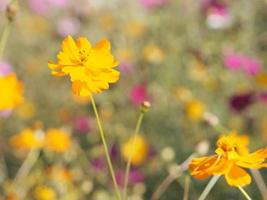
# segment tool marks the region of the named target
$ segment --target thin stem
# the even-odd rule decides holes
[[[3,32],[1,36],[0,43],[0,59],[2,59],[3,54],[8,38],[11,28],[12,22],[12,20],[8,19],[7,23],[4,28]],[[16,0],[11,0],[9,4],[9,6],[10,6],[18,1]]]
[[[262,176],[258,170],[251,170],[251,172],[259,189],[262,196],[263,200],[267,200],[267,192],[266,185]]]
[[[39,152],[40,153],[38,149],[32,149],[28,154],[26,158],[18,171],[14,179],[14,182],[16,182],[26,177],[32,168],[34,164],[37,160],[39,156]]]
[[[204,190],[198,199],[198,200],[202,200],[206,199],[206,198],[211,190],[214,186],[217,181],[220,177],[221,176],[213,176]]]
[[[161,196],[166,190],[173,181],[182,175],[183,172],[187,170],[190,162],[196,155],[195,153],[194,153],[190,155],[184,162],[179,165],[180,166],[178,171],[174,175],[173,173],[169,173],[169,174],[161,183],[156,189],[155,192],[153,192],[151,199],[152,200],[158,200]]]
[[[189,196],[189,190],[190,180],[190,176],[186,176],[185,181],[184,193],[183,200],[188,200]]]
[[[137,139],[138,133],[139,133],[142,122],[144,116],[144,112],[142,110],[141,112],[137,121],[137,122],[134,134],[134,138],[131,145],[132,146],[129,158],[128,159],[125,172],[124,180],[123,195],[123,199],[125,199],[126,200],[127,196],[127,187],[128,183],[129,175],[131,164],[132,159],[133,155],[133,150]]]
[[[113,183],[115,188],[116,194],[118,199],[121,200],[121,196],[119,188],[116,180],[114,171],[110,156],[105,137],[101,123],[97,109],[94,99],[92,95],[90,95],[90,97],[92,105],[97,122],[99,130],[100,135],[104,149],[105,154],[108,165],[112,178]]]
[[[174,175],[173,174],[169,174],[161,183],[156,190],[152,195],[151,200],[158,200],[161,196],[166,190],[169,186],[175,179],[179,177],[179,175],[178,174]]]
[[[246,198],[248,200],[253,200],[251,198],[241,186],[238,187],[239,189]]]
[[[7,41],[11,28],[11,22],[8,22],[5,26],[1,37],[0,44],[0,59],[2,59],[3,54]]]

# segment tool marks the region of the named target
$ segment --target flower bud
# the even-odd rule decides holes
[[[145,112],[149,111],[149,110],[151,106],[150,102],[148,101],[144,101],[141,105],[140,110],[141,108],[141,112],[145,113]]]
[[[7,19],[11,22],[14,21],[15,18],[19,10],[19,7],[17,3],[11,3],[7,6],[6,11],[6,15]]]
[[[203,156],[201,155],[206,155],[209,149],[209,145],[210,146],[208,141],[204,140],[205,141],[201,141],[201,142],[197,144],[196,148],[196,152],[200,155]]]
[[[212,126],[217,126],[219,124],[219,120],[217,116],[211,113],[207,112],[204,113],[204,118],[206,122]]]

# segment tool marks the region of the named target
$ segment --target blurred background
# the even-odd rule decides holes
[[[15,20],[11,22],[11,27],[7,42],[0,64],[0,75],[4,76],[9,73],[15,73],[23,85],[24,102],[12,110],[0,110],[0,199],[73,200],[83,199],[102,200],[115,199],[112,183],[106,163],[93,112],[89,99],[82,99],[73,95],[69,79],[52,77],[46,63],[50,60],[55,61],[62,41],[69,34],[75,38],[86,35],[93,45],[103,37],[111,41],[113,53],[120,63],[118,68],[121,73],[120,81],[103,93],[95,96],[100,113],[119,185],[122,185],[126,162],[124,152],[133,133],[140,110],[139,106],[144,101],[151,102],[151,109],[145,115],[133,160],[133,166],[130,173],[129,194],[131,200],[151,199],[164,179],[170,175],[175,175],[159,200],[183,199],[185,181],[190,177],[187,170],[176,177],[180,164],[194,153],[205,155],[213,154],[218,135],[222,133],[213,127],[206,121],[219,119],[220,123],[227,128],[249,136],[251,141],[250,146],[252,150],[267,146],[267,72],[265,68],[267,51],[267,1],[261,0],[248,1],[243,0],[63,0],[21,0],[14,3],[12,8],[16,15]],[[210,194],[208,199],[244,199],[237,189],[229,187],[222,177]],[[208,178],[200,181],[191,177],[189,199],[197,199],[208,182]],[[1,35],[7,25],[6,8],[11,0],[0,0],[0,15]],[[253,199],[263,199],[256,185],[254,181],[246,189]],[[51,145],[47,148],[30,148],[38,145],[38,139],[32,137],[32,131],[40,138],[47,137]],[[267,170],[261,170],[262,175],[267,179]]]

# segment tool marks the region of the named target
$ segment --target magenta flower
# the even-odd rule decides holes
[[[160,7],[166,4],[167,2],[167,0],[140,0],[140,4],[144,7],[148,9],[152,9],[158,7]]]
[[[229,11],[228,7],[224,4],[217,0],[203,0],[201,3],[202,10],[204,14],[206,17],[206,22],[209,27],[215,29],[221,29],[229,27],[232,23],[232,16],[230,12]]]
[[[263,92],[261,93],[260,93],[258,97],[261,102],[263,103],[267,103],[267,92]]]
[[[234,54],[229,54],[224,57],[224,63],[227,68],[234,71],[237,70],[243,71],[245,73],[249,75],[253,75],[257,74],[261,67],[260,63],[257,59],[240,54],[232,53]]]
[[[253,92],[247,92],[245,93],[233,95],[230,99],[230,107],[232,111],[238,113],[243,111],[247,108],[254,102],[255,98],[255,93]]]
[[[144,176],[142,172],[136,168],[134,169],[132,169],[129,174],[129,185],[133,185],[137,183],[143,182],[144,180]],[[125,174],[124,170],[118,170],[115,172],[115,176],[119,186],[123,186],[124,176],[124,172]]]
[[[90,163],[94,170],[100,171],[98,170],[102,171],[100,170],[105,170],[106,168],[106,163],[104,158],[96,158],[90,161],[92,162]]]
[[[138,106],[139,105],[145,101],[148,100],[148,94],[146,88],[144,84],[137,84],[139,85],[135,85],[131,90],[130,97],[130,99],[133,104]]]
[[[91,126],[91,122],[89,118],[87,117],[82,116],[78,117],[75,119],[74,120],[73,126],[74,130],[80,133],[86,133],[90,132],[92,127]]]

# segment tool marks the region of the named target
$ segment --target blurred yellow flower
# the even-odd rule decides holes
[[[38,200],[56,200],[56,194],[54,190],[50,187],[44,186],[39,186],[35,189],[34,193],[35,195],[35,199]]]
[[[123,49],[118,49],[116,52],[117,57],[119,61],[125,61],[123,62],[127,61],[128,62],[132,60],[133,58],[133,53],[131,49],[127,48],[121,48]]]
[[[11,136],[10,143],[13,147],[17,149],[28,150],[35,148],[41,148],[43,143],[42,136],[38,135],[33,129],[28,128],[23,130],[20,133],[12,137]]]
[[[15,193],[12,192],[8,194],[7,195],[5,199],[6,200],[19,200],[19,199]]]
[[[45,171],[46,175],[49,179],[54,179],[56,181],[62,182],[66,183],[71,181],[72,179],[73,181],[73,175],[72,171],[65,167],[59,166],[50,166],[52,167],[48,167]]]
[[[196,121],[201,120],[205,111],[205,107],[203,103],[201,101],[194,99],[196,100],[193,100],[189,101],[186,105],[186,114],[189,120]]]
[[[132,137],[127,141],[123,144],[121,149],[122,155],[127,162],[132,154],[132,158],[131,162],[132,164],[137,166],[142,164],[146,159],[148,154],[148,149],[149,151],[148,145],[145,139],[141,136],[137,136],[134,147],[133,144],[134,137]]]
[[[33,117],[34,116],[36,111],[35,106],[32,102],[26,101],[20,105],[17,110],[17,112],[20,118],[24,119],[28,119]]]
[[[89,41],[84,37],[80,37],[75,41],[70,35],[63,41],[62,45],[61,50],[57,56],[59,62],[56,64],[49,62],[48,65],[51,70],[53,75],[60,76],[69,75],[71,79],[72,85],[72,90],[74,94],[81,96],[89,96],[93,93],[100,93],[105,90],[109,88],[109,83],[115,83],[119,78],[119,72],[113,69],[114,67],[118,66],[118,62],[115,60],[110,51],[111,47],[109,40],[104,39],[97,43],[95,47],[92,47]]]
[[[0,76],[0,111],[3,110],[8,109],[12,109],[21,103],[22,103],[23,99],[22,93],[23,91],[23,87],[22,83],[18,81],[16,75],[14,74],[10,74],[6,76]]]
[[[193,97],[192,96],[192,95],[191,91],[187,88],[183,86],[178,86],[173,92],[174,98],[179,102],[186,102]]]
[[[131,22],[127,22],[124,29],[127,35],[131,36],[132,37],[136,37],[141,36],[144,32],[145,28],[144,30],[144,24],[140,22],[136,21],[129,21]]]
[[[255,76],[256,83],[260,86],[265,87],[267,86],[267,73],[265,72],[261,72],[259,73]]]
[[[59,129],[50,129],[46,132],[44,140],[44,148],[45,148],[52,151],[59,152],[63,152],[67,151],[70,147],[71,145],[71,141],[69,135],[65,132]]]
[[[213,175],[224,175],[227,182],[230,186],[241,187],[251,183],[251,179],[250,175],[241,167],[245,168],[258,169],[263,167],[267,167],[267,163],[264,161],[267,157],[267,148],[263,148],[252,153],[249,153],[248,145],[249,143],[249,138],[245,136],[239,136],[234,132],[230,132],[229,135],[224,135],[220,137],[217,143],[216,155],[211,156],[207,157],[196,158],[191,161],[190,166],[191,175],[199,179],[203,179]]]
[[[77,103],[85,105],[90,103],[90,97],[86,96],[87,97],[83,97],[78,95],[73,94],[72,97],[73,100]]]
[[[105,15],[101,15],[99,18],[100,22],[98,23],[100,24],[102,29],[106,31],[111,31],[114,27],[114,21],[115,21],[113,16],[109,14],[103,14]]]
[[[164,59],[164,54],[159,46],[151,44],[152,45],[147,45],[144,49],[143,51],[144,57],[147,61],[152,63],[157,64],[161,63]]]

